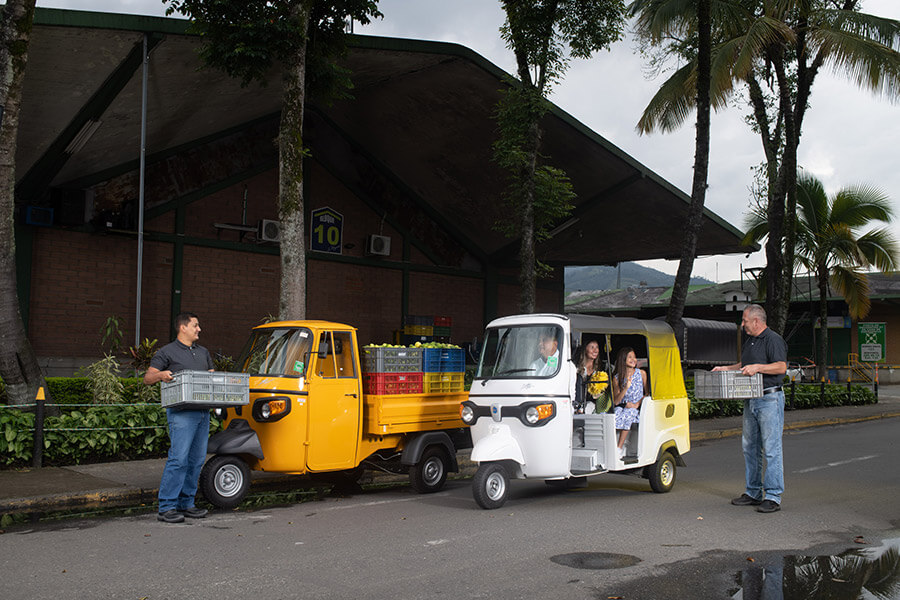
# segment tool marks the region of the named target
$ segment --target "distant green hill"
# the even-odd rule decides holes
[[[670,286],[674,283],[675,276],[667,274],[657,270],[629,262],[621,264],[621,275],[617,274],[617,267],[599,266],[567,267],[565,271],[565,293],[569,293],[581,290],[597,290],[622,289],[632,286],[638,286],[655,287]],[[712,282],[700,277],[691,278],[691,284],[711,284]]]

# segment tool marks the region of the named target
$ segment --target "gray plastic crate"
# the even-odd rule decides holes
[[[368,373],[423,372],[423,348],[415,348],[363,347],[363,370]]]
[[[757,374],[750,376],[743,375],[740,371],[694,371],[694,396],[698,399],[741,399],[762,397],[763,393],[762,374]]]
[[[194,371],[186,370],[175,373],[173,381],[161,383],[161,405],[166,408],[178,407],[187,408],[211,408],[249,405],[249,374],[245,373]]]

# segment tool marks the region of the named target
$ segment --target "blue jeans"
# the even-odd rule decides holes
[[[171,509],[182,510],[193,507],[201,469],[206,458],[210,418],[208,410],[181,410],[166,408],[170,446],[161,481],[158,495],[159,503],[159,512],[163,513]]]
[[[783,391],[768,393],[762,397],[744,400],[742,445],[745,462],[746,494],[758,500],[772,500],[780,504],[784,488],[782,443],[785,397]]]

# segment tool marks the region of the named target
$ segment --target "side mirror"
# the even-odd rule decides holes
[[[317,357],[320,359],[324,359],[328,357],[329,351],[329,346],[328,342],[324,341],[320,343],[318,348]]]

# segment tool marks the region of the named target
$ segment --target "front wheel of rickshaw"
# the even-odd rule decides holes
[[[502,464],[494,462],[480,464],[473,480],[473,495],[476,502],[482,509],[497,509],[504,505],[508,496],[509,478],[506,470]]]
[[[217,455],[209,459],[203,466],[200,476],[200,488],[205,498],[216,507],[227,509],[232,509],[239,505],[249,488],[251,479],[250,470],[246,462],[238,456],[232,455]]]
[[[670,452],[666,451],[660,457],[656,463],[649,468],[648,476],[651,488],[655,493],[665,493],[670,491],[674,485],[676,476],[676,466],[674,457]]]

